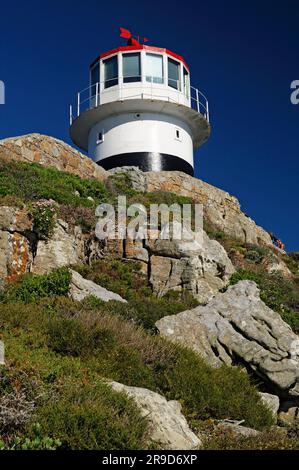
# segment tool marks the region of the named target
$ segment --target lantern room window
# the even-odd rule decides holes
[[[146,56],[145,70],[146,80],[148,82],[162,84],[164,83],[163,68],[163,57],[164,56],[150,53],[147,53]]]
[[[104,60],[103,59],[104,71],[104,87],[107,88],[114,86],[118,84],[118,59],[117,55],[116,55]]]
[[[128,54],[123,54],[123,79],[124,83],[136,82],[141,81],[141,72],[140,53],[126,53]]]
[[[168,58],[168,86],[169,86],[178,90],[180,90],[180,63],[170,58]]]

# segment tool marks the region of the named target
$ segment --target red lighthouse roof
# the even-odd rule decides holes
[[[150,52],[166,54],[179,61],[183,63],[189,72],[189,67],[184,58],[168,49],[142,44],[139,42],[140,38],[139,36],[134,37],[130,31],[124,28],[120,28],[120,37],[128,39],[128,44],[125,46],[121,46],[110,50],[101,54],[92,62],[91,67],[99,60],[119,52],[125,52],[132,51],[145,50]],[[148,38],[142,38],[144,42],[148,42]]]
[[[184,58],[181,56],[165,48],[163,48],[141,44],[137,45],[121,46],[110,50],[101,54],[100,55],[91,65],[93,65],[96,61],[117,53],[120,52],[144,50],[151,52],[161,53],[165,53],[174,58],[184,63],[184,64],[188,71],[189,71],[189,67]]]

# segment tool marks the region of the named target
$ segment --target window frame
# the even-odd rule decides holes
[[[103,71],[103,81],[104,89],[108,89],[119,84],[119,65],[118,54],[113,54],[115,55],[112,55],[103,59],[102,61]],[[109,79],[106,79],[106,64],[109,60],[113,60],[112,59],[116,60],[117,72],[117,76]]]
[[[154,52],[146,52],[145,55],[145,74],[144,72],[145,77],[145,81],[148,83],[161,85],[165,85],[165,71],[164,60],[164,56],[165,55]],[[147,65],[147,57],[149,56],[153,56],[161,58],[162,72],[161,83],[160,81],[148,80],[148,78],[151,79],[160,79],[160,77],[155,77],[152,75],[147,75],[146,71]]]
[[[105,134],[104,135],[104,130],[102,129],[101,131],[97,132],[97,139],[96,143],[99,144],[104,142],[104,138]]]
[[[175,89],[173,90],[181,91],[181,62],[175,59],[168,55],[167,58],[167,83],[168,87]],[[169,77],[169,64],[170,62],[174,64],[176,64],[178,72],[178,80],[175,80]],[[171,82],[176,82],[177,86],[172,85]]]
[[[131,51],[133,52],[128,52],[122,53],[122,66],[121,64],[122,70],[122,78],[123,84],[134,83],[143,81],[142,80],[142,57],[140,51]],[[129,57],[127,56],[138,56],[139,62],[139,75],[125,76],[124,71],[124,67],[125,57]]]

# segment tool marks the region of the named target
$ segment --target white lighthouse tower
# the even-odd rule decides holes
[[[95,162],[106,169],[123,166],[137,166],[144,171],[178,170],[193,175],[194,167],[194,151],[208,139],[210,132],[208,100],[200,91],[190,85],[190,70],[183,57],[167,49],[146,45],[147,39],[142,41],[135,39],[128,30],[121,28],[121,37],[128,38],[128,44],[103,53],[90,65],[90,86],[78,94],[75,107],[71,106],[70,119],[70,134],[73,141],[77,146],[86,151]]]

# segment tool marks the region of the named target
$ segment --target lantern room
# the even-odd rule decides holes
[[[180,103],[189,106],[191,105],[189,68],[182,57],[172,52],[161,48],[141,45],[139,46],[125,46],[114,49],[103,54],[93,62],[90,68],[90,83],[94,100],[98,94],[101,104],[115,100],[140,97],[155,97]]]

